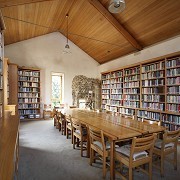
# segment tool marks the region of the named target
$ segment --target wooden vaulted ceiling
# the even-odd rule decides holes
[[[14,43],[49,33],[58,31],[66,36],[67,24],[66,14],[69,13],[69,33],[68,38],[80,48],[101,64],[122,56],[131,53],[138,51],[146,47],[178,35],[180,34],[180,0],[125,0],[126,4],[126,8],[122,13],[116,14],[111,14],[108,10],[109,0],[0,0],[0,6],[2,14],[3,15],[6,27],[5,34],[5,45]]]

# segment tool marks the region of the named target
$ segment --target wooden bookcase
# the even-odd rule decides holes
[[[20,119],[39,119],[41,116],[41,110],[40,103],[41,105],[40,98],[40,70],[38,69],[32,69],[23,67],[19,67],[18,70],[18,107]]]
[[[102,110],[106,110],[115,112],[130,116],[134,116],[139,120],[144,120],[142,119],[157,121],[172,130],[180,128],[180,52],[175,53],[154,59],[145,61],[137,64],[103,73],[101,74],[102,80]]]
[[[4,109],[4,105],[3,101],[4,103],[4,99],[3,92],[4,94],[3,89],[3,68],[4,62],[3,64],[4,56],[4,37],[2,29],[3,31],[3,27],[1,25],[2,24],[0,19],[0,117],[1,119],[3,116]]]

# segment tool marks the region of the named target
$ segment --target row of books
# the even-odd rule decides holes
[[[102,89],[102,94],[109,94],[110,92],[110,90],[108,89]]]
[[[103,84],[102,87],[102,89],[110,89],[110,84]]]
[[[160,116],[161,118],[160,113],[147,111],[142,110],[138,110],[137,115],[139,117],[152,120],[160,120]]]
[[[111,79],[111,83],[119,83],[123,82],[123,78],[113,78],[115,79]]]
[[[23,76],[19,76],[18,80],[19,78],[19,81],[26,81],[35,82],[39,82],[40,81],[39,78],[35,77],[29,77]]]
[[[111,101],[110,105],[121,106],[123,105],[122,101],[112,100]]]
[[[110,106],[110,99],[103,99],[102,102],[102,104],[109,104]]]
[[[18,98],[21,97],[26,98],[24,97],[31,98],[38,98],[39,97],[39,93],[18,93]]]
[[[165,96],[163,95],[158,95],[152,94],[154,95],[142,95],[142,101],[148,101],[161,102],[165,102]]]
[[[101,76],[102,80],[106,79],[110,79],[110,74],[102,74],[102,78]]]
[[[140,92],[140,88],[131,88],[129,89],[125,89],[123,90],[124,94],[139,94]]]
[[[133,67],[135,68],[125,69],[124,71],[125,75],[139,74],[140,72],[140,67]]]
[[[174,69],[167,69],[166,73],[168,77],[169,76],[178,76],[179,75],[180,77],[180,68],[176,68]]]
[[[32,109],[28,110],[19,110],[19,114],[21,115],[34,114],[38,114],[40,112],[37,110]]]
[[[40,118],[40,114],[28,114],[24,115],[25,114],[21,115],[20,116],[21,121],[23,119],[29,118],[27,119],[32,119],[36,118],[34,119]]]
[[[180,94],[180,86],[176,86],[172,87],[167,87],[167,93],[172,94],[172,93],[175,94]]]
[[[119,113],[129,115],[134,115],[135,114],[135,110],[134,109],[126,108],[119,108]]]
[[[39,102],[39,98],[19,98],[18,101],[20,103],[38,103]]]
[[[167,102],[170,103],[179,103],[180,105],[180,96],[176,95],[177,96],[173,95],[168,95],[167,98]]]
[[[111,94],[122,94],[123,93],[123,89],[111,89]]]
[[[18,73],[19,76],[30,76],[39,77],[40,75],[40,73],[35,71],[23,71],[19,70]]]
[[[163,93],[164,92],[164,88],[156,87],[152,87],[150,88],[142,88],[142,94],[148,94],[159,93]]]
[[[161,61],[161,62],[151,64],[143,66],[142,67],[142,71],[143,73],[149,71],[163,70],[165,67],[165,63]]]
[[[176,85],[180,84],[180,77],[176,77],[172,78],[167,78],[167,85],[172,85],[176,84]]]
[[[165,109],[165,104],[161,103],[157,103],[147,102],[142,102],[142,108],[149,109],[159,110],[164,111]]]
[[[39,89],[38,88],[30,87],[20,87],[19,90],[19,92],[32,92],[30,93],[35,92],[39,92]]]
[[[179,129],[180,127],[180,125],[178,125],[166,123],[163,122],[162,124],[165,128],[166,126],[166,130],[167,129],[170,131],[174,131]]]
[[[111,84],[111,88],[115,89],[119,89],[123,87],[123,84],[121,83],[119,84]]]
[[[154,72],[150,72],[142,74],[142,79],[146,79],[157,78],[163,78],[164,76],[164,71],[152,71]]]
[[[111,78],[114,78],[123,76],[123,71],[118,71],[111,73]]]
[[[3,87],[3,77],[0,73],[0,89],[4,88]]]
[[[162,115],[162,121],[167,122],[172,122],[180,125],[180,116],[174,115]]]
[[[40,108],[40,104],[19,104],[18,107],[18,109],[25,109],[28,108],[26,109],[31,108]]]
[[[124,83],[124,88],[130,88],[139,87],[140,86],[140,82],[138,81],[134,81],[136,82],[130,82]]]
[[[3,70],[3,62],[1,58],[1,55],[0,58],[0,74],[2,74]]]
[[[111,94],[111,99],[120,100],[124,99],[123,98],[123,96],[119,94]]]
[[[102,80],[102,84],[110,84],[110,80]]]
[[[39,87],[39,84],[35,82],[18,82],[18,86],[31,87]]]
[[[131,75],[133,76],[128,76],[124,78],[125,83],[126,82],[133,81],[139,81],[140,79],[140,75]]]
[[[177,57],[174,59],[166,61],[166,67],[175,67],[180,66],[180,57]]]
[[[164,85],[164,79],[154,79],[152,80],[143,80],[142,82],[142,86],[146,87],[147,86],[159,86]]]
[[[102,94],[102,99],[110,99],[110,95],[106,94]]]
[[[123,105],[126,106],[130,107],[139,108],[140,107],[140,103],[137,101],[127,101],[125,99]]]
[[[179,113],[180,111],[180,105],[178,104],[166,104],[166,107],[168,111],[175,112]]]
[[[124,100],[130,100],[139,101],[140,99],[140,95],[124,95]]]

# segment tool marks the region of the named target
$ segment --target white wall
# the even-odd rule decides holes
[[[120,58],[118,58],[110,62],[108,62],[99,66],[99,70],[100,74],[102,72],[120,68],[124,66],[133,64],[146,60],[151,59],[165,55],[180,51],[180,36],[178,36],[171,39],[157,44],[150,47],[146,48],[143,50],[136,53],[131,54]]]
[[[75,75],[84,75],[88,77],[94,78],[98,78],[98,68],[99,64],[93,59],[71,42],[69,42],[72,54],[63,54],[62,52],[66,43],[66,39],[63,35],[58,32],[57,32],[46,35],[20,42],[5,46],[5,57],[9,58],[11,62],[20,65],[18,66],[34,67],[42,69],[41,74],[41,89],[42,103],[50,103],[51,99],[51,72],[59,72],[64,73],[65,80],[64,85],[64,103],[72,104],[72,91],[71,87],[72,83],[72,80]]]

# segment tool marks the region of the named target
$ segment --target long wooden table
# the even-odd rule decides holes
[[[71,115],[71,117],[78,119],[81,123],[86,125],[88,126],[92,126],[101,130],[105,133],[105,135],[109,137],[111,141],[110,158],[110,171],[111,179],[115,178],[114,164],[114,160],[115,142],[118,141],[124,141],[124,140],[143,135],[151,133],[156,133],[163,132],[165,128],[161,126],[156,126],[149,124],[145,124],[145,123],[130,119],[131,118],[125,118],[121,116],[117,116],[103,112],[97,112],[88,110],[74,109],[65,109],[61,111],[64,115]]]

